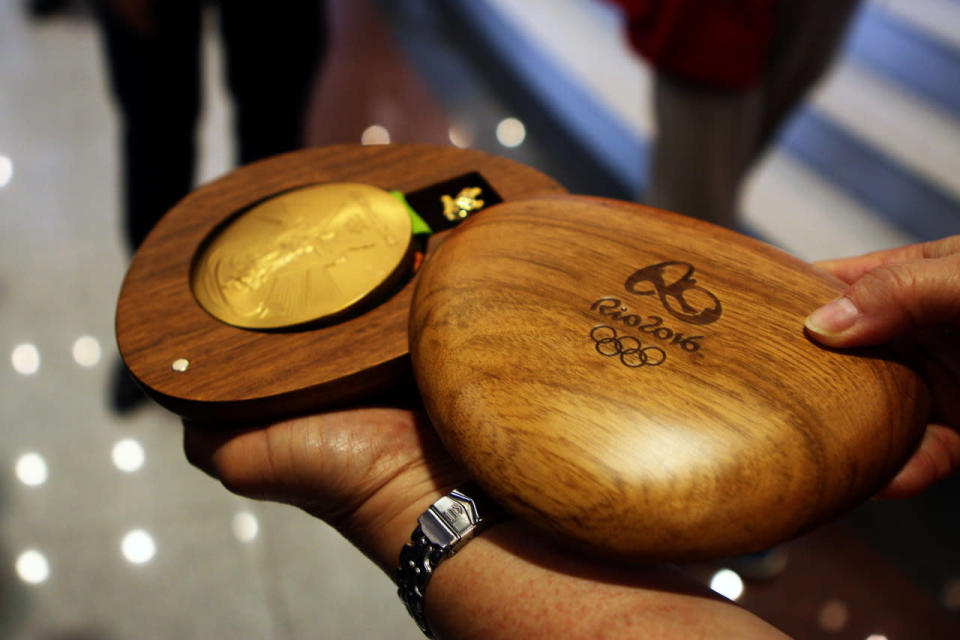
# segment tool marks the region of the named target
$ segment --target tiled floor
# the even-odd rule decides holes
[[[236,499],[183,460],[178,420],[152,407],[119,419],[106,408],[106,387],[114,358],[113,309],[126,262],[119,229],[116,125],[106,92],[98,41],[91,21],[81,13],[30,23],[18,2],[0,2],[0,352],[8,355],[0,367],[0,638],[418,638],[388,580],[326,526],[291,508]],[[793,558],[821,559],[822,579],[802,601],[798,590],[812,580],[802,561],[790,564],[780,580],[748,587],[744,603],[796,629],[817,629],[815,618],[833,593],[845,593],[853,621],[845,631],[872,628],[871,602],[884,602],[885,614],[896,609],[880,596],[893,590],[910,603],[909,615],[886,618],[907,630],[888,639],[947,638],[957,628],[959,553],[952,550],[959,523],[936,512],[956,511],[956,486],[947,486],[923,501],[897,506],[872,505],[792,549]],[[909,242],[912,237],[787,153],[774,153],[749,191],[744,206],[749,223],[807,259]],[[897,91],[861,70],[845,65],[815,101],[815,106],[954,195],[960,192],[957,118]],[[472,133],[478,145],[550,169],[535,135],[517,149],[498,148],[493,131],[498,120],[512,114],[496,94],[465,78],[465,61],[437,57],[416,91],[435,89],[439,78],[461,83],[429,104]],[[217,64],[209,64],[200,176],[203,181],[228,170],[232,150],[226,131],[230,110],[217,82]],[[951,0],[884,3],[945,40],[953,39]],[[422,73],[423,46],[438,36],[422,2],[403,2],[401,39]],[[642,67],[634,67],[626,94],[611,94],[612,108],[640,135],[649,135],[651,124],[641,105],[648,91]],[[609,14],[601,11],[585,22],[583,2],[555,2],[548,22],[556,33],[611,26]],[[835,550],[852,548],[876,569],[842,580],[835,573],[845,566]],[[413,123],[402,117],[394,136],[436,136],[437,120]],[[617,84],[598,74],[586,74],[584,83],[598,96]],[[870,95],[869,108],[850,111],[852,97]],[[918,619],[936,620],[919,636],[909,631]],[[607,38],[601,51],[632,61]],[[5,177],[3,157],[12,161],[12,175]],[[514,4],[519,15],[538,3]],[[574,48],[553,50],[561,62]],[[207,53],[215,61],[218,49],[210,43]],[[582,59],[563,63],[582,70]]]

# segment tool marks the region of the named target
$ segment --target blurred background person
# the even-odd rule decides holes
[[[746,172],[768,147],[786,119],[828,67],[842,40],[859,0],[730,0],[704,3],[691,0],[613,0],[626,11],[630,43],[655,69],[653,97],[657,131],[652,149],[651,180],[646,199],[649,204],[733,228],[735,224],[738,194]]]
[[[201,13],[205,3],[200,0],[97,0],[96,12],[102,33],[111,88],[121,121],[123,177],[123,224],[128,249],[133,253],[162,215],[193,188],[197,158],[196,130],[201,100]],[[260,0],[215,2],[226,61],[226,80],[233,99],[237,162],[241,164],[302,147],[306,105],[318,66],[326,50],[327,37],[324,4],[318,0],[292,0],[276,3]],[[123,411],[139,404],[144,398],[123,367],[117,366],[110,397],[114,410]]]

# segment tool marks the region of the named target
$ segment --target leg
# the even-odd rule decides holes
[[[241,164],[303,146],[304,111],[319,61],[326,48],[325,14],[321,0],[290,0],[275,4],[264,0],[227,0],[221,3],[221,22],[227,56],[227,73],[229,86],[235,100],[239,158]]]
[[[194,133],[199,105],[198,69],[199,9],[197,2],[165,2],[154,5],[154,29],[148,33],[142,33],[100,3],[96,4],[104,39],[111,89],[119,107],[123,145],[124,231],[129,250],[134,252],[164,213],[190,190],[194,172]],[[115,412],[124,413],[142,405],[146,399],[123,364],[118,358],[113,369],[110,387],[110,404]]]
[[[755,154],[759,155],[777,134],[783,124],[829,67],[836,56],[858,4],[858,0],[781,0],[778,6],[777,26],[763,87],[764,99],[763,120]]]
[[[647,199],[649,204],[729,227],[734,225],[736,213],[736,198],[741,180],[751,161],[757,135],[762,103],[760,92],[755,90],[739,92],[708,89],[657,76],[654,93],[657,136],[653,150],[651,187]]]
[[[150,34],[140,33],[104,8],[100,13],[109,65],[111,87],[120,108],[124,155],[125,231],[130,250],[135,250],[161,216],[189,190],[192,184],[195,158],[194,135],[199,103],[198,70],[199,10],[196,2],[174,2],[155,4],[155,27]]]

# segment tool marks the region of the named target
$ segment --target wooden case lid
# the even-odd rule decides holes
[[[841,283],[825,273],[778,250],[725,229],[644,206],[592,198],[559,195],[503,204],[458,227],[421,270],[409,322],[412,366],[428,412],[446,446],[488,492],[517,515],[585,548],[634,558],[685,559],[730,555],[762,549],[788,538],[872,495],[897,471],[918,441],[928,415],[929,397],[921,379],[891,353],[880,350],[841,352],[820,348],[804,335],[804,316],[842,291]]]
[[[563,188],[548,176],[517,162],[471,150],[425,145],[360,146],[344,145],[293,152],[248,165],[192,192],[163,217],[134,256],[120,293],[115,322],[120,353],[135,378],[156,401],[177,414],[198,421],[258,422],[355,401],[411,379],[407,357],[407,320],[414,281],[363,314],[329,326],[271,332],[237,328],[215,319],[198,304],[190,287],[191,267],[205,241],[236,214],[269,197],[304,186],[343,182],[362,183],[407,194],[471,172],[478,172],[504,201],[546,192],[564,192]],[[447,231],[432,236],[426,253],[438,245]]]

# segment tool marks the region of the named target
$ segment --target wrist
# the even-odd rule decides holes
[[[485,529],[503,520],[505,516],[503,509],[488,497],[475,484],[465,483],[437,500],[418,517],[418,524],[400,554],[395,576],[399,596],[420,629],[429,637],[433,637],[425,616],[425,597],[430,583],[437,568],[455,555],[475,537]]]
[[[374,492],[347,518],[337,528],[389,576],[394,577],[400,552],[417,526],[419,517],[434,503],[466,480],[466,476],[459,469],[453,469],[452,460],[448,468],[443,470],[419,468],[405,470]]]

